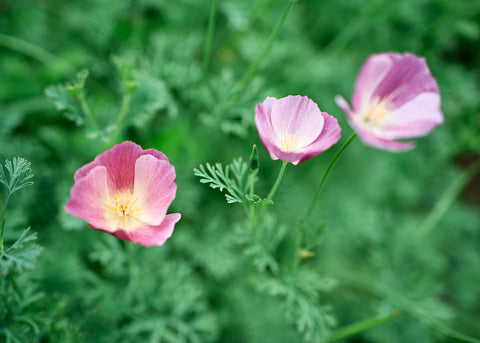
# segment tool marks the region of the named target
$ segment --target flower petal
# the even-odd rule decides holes
[[[296,164],[301,163],[316,156],[321,153],[325,151],[338,142],[341,136],[341,129],[336,118],[332,116],[325,112],[322,112],[325,122],[322,132],[318,138],[312,143],[306,147],[304,149],[302,156]]]
[[[390,139],[380,138],[377,136],[359,126],[354,126],[357,133],[359,137],[365,145],[368,145],[377,148],[385,150],[394,152],[407,151],[413,149],[416,145],[412,142],[405,142],[397,141]]]
[[[177,187],[174,181],[176,175],[174,167],[167,161],[158,159],[151,155],[142,155],[135,161],[135,174],[132,200],[134,201],[138,198],[136,205],[140,210],[134,215],[142,222],[151,225],[159,225],[163,220],[169,206],[175,197]]]
[[[272,97],[267,97],[263,103],[257,105],[255,109],[255,121],[258,131],[260,139],[265,147],[269,153],[272,159],[278,159],[279,158],[272,154],[273,146],[273,142],[277,141],[273,130],[271,120],[271,112],[273,105],[277,100],[276,98]]]
[[[381,54],[377,54],[369,57],[362,67],[357,78],[352,99],[353,109],[357,115],[368,103],[369,105],[373,99],[377,88],[379,84],[392,67],[392,62],[388,53],[383,53]]]
[[[432,76],[428,67],[425,59],[409,53],[401,54],[393,53],[386,54],[391,61],[392,65],[388,72],[378,85],[373,94],[373,98],[377,97],[380,99],[388,98],[392,106],[393,110],[402,106],[415,98],[420,94],[426,92],[439,93],[438,86],[435,80]]]
[[[164,217],[164,220],[160,224],[155,226],[147,225],[140,227],[133,231],[116,230],[113,234],[118,238],[140,244],[146,247],[155,246],[162,246],[165,242],[173,233],[175,224],[179,221],[181,217],[181,213],[174,213],[168,215]]]
[[[76,182],[87,175],[93,168],[100,165],[105,166],[108,173],[108,179],[111,188],[122,191],[126,189],[133,189],[134,177],[134,169],[135,161],[143,154],[143,149],[138,145],[130,141],[126,141],[117,145],[97,156],[94,161],[91,162],[78,169],[74,176]]]
[[[419,137],[427,134],[433,130],[435,126],[442,124],[444,120],[440,107],[440,96],[436,93],[423,93],[418,96],[397,109],[390,114],[388,123],[382,128],[381,137],[390,139]]]
[[[276,145],[280,148],[280,142],[288,135],[296,137],[299,148],[306,146],[313,142],[319,135],[323,129],[324,119],[316,103],[306,96],[300,96],[288,96],[279,100],[273,105],[271,115],[272,126],[277,138]]]
[[[90,223],[92,227],[110,232],[115,229],[108,220],[105,215],[105,205],[108,201],[110,197],[110,193],[108,188],[107,171],[104,166],[97,166],[92,169],[83,177],[75,182],[71,190],[71,198],[65,207],[65,211]]]

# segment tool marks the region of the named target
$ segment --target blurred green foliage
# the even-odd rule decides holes
[[[480,153],[480,54],[480,2],[467,0],[349,1],[297,0],[273,46],[251,81],[228,108],[220,113],[218,125],[212,126],[212,114],[256,59],[286,7],[288,0],[218,0],[210,59],[203,70],[203,57],[211,2],[192,0],[101,0],[0,0],[0,159],[21,156],[32,162],[36,183],[11,200],[4,235],[5,247],[12,247],[18,239],[33,239],[32,233],[21,233],[29,225],[37,235],[35,268],[18,274],[18,293],[6,277],[0,280],[0,338],[12,342],[323,342],[338,327],[401,309],[401,316],[353,338],[349,342],[451,342],[462,333],[480,338],[480,231],[478,174],[427,235],[419,237],[417,229],[447,188]],[[441,89],[446,124],[418,142],[416,150],[398,155],[368,148],[356,140],[346,151],[328,179],[314,213],[314,223],[306,243],[315,256],[301,260],[294,272],[289,264],[291,232],[308,207],[315,186],[338,146],[299,166],[288,167],[282,184],[258,229],[258,241],[252,243],[240,203],[227,205],[223,195],[201,184],[191,171],[201,164],[229,163],[235,158],[249,159],[252,143],[259,147],[258,194],[266,194],[275,180],[281,162],[271,160],[261,145],[254,124],[254,106],[268,96],[307,95],[341,122],[344,142],[352,132],[333,100],[337,93],[349,98],[358,70],[369,54],[384,51],[409,51],[425,57]],[[164,247],[147,249],[88,228],[87,224],[63,212],[75,170],[115,143],[126,139],[164,152],[176,167],[178,191],[170,212],[182,212],[182,219]]]

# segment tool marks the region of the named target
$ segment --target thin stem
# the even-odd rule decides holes
[[[327,342],[335,342],[346,338],[351,337],[368,330],[383,324],[398,317],[402,314],[401,310],[397,309],[387,314],[376,316],[365,320],[354,323],[339,329],[333,332],[328,338]]]
[[[249,68],[237,82],[236,82],[228,96],[227,96],[214,108],[212,116],[213,122],[213,126],[216,126],[225,110],[229,108],[248,85],[251,80],[254,76],[263,61],[271,49],[279,34],[296,0],[289,0],[288,4],[283,13],[280,19],[277,23],[268,40],[260,53]]]
[[[269,194],[266,200],[268,201],[273,199],[273,197],[275,194],[280,184],[284,174],[288,162],[283,161],[281,168],[277,177],[276,181]]]
[[[255,204],[251,203],[250,202],[249,207],[250,222],[252,230],[252,235],[255,240],[256,234],[257,222],[256,213],[256,209]],[[249,194],[251,198],[254,194],[255,179],[257,172],[257,170],[253,171],[251,171],[250,176],[250,189]]]
[[[109,142],[111,142],[115,143],[120,137],[121,133],[124,128],[125,122],[127,118],[127,115],[129,111],[131,99],[132,95],[128,90],[124,95],[119,115],[116,123],[115,130],[111,136]]]
[[[215,26],[215,18],[216,14],[217,2],[219,0],[213,0],[212,3],[210,10],[208,25],[207,33],[204,50],[203,61],[203,78],[205,79],[206,78],[207,70],[211,52],[211,48],[213,39],[213,35]]]
[[[83,93],[82,91],[82,94],[80,98],[80,103],[83,113],[84,113],[87,120],[90,125],[95,131],[99,131],[99,126],[89,106]]]
[[[337,152],[330,162],[325,171],[315,192],[314,196],[310,205],[303,220],[305,224],[310,218],[314,208],[319,196],[321,189],[322,189],[326,179],[330,172],[333,168],[338,160],[340,158],[344,151],[355,138],[357,133],[353,133],[352,135],[343,145]]]
[[[417,230],[417,239],[421,239],[430,233],[438,223],[457,197],[468,183],[480,170],[480,160],[473,163],[458,176],[450,185],[436,203],[432,209],[424,219]]]
[[[75,70],[75,68],[69,64],[66,63],[61,59],[47,51],[33,44],[20,39],[3,34],[0,33],[0,45],[8,48],[30,57],[48,66],[55,66],[59,67],[58,70],[62,70],[67,71],[61,74],[67,75],[72,74]]]
[[[11,272],[9,272],[8,275],[8,277],[12,286],[17,293],[20,297],[21,298],[23,298],[23,293],[19,287],[17,282],[16,281],[14,274]]]
[[[2,219],[0,233],[0,251],[4,251],[4,244],[3,239],[4,229],[6,221],[6,215],[9,202],[11,195],[11,194],[8,190],[6,195],[4,209],[2,215]]]

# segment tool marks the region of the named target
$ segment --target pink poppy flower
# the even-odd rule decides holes
[[[97,156],[94,161],[87,164],[77,170],[74,176],[75,183],[71,190],[71,198],[65,208],[67,212],[88,222],[92,228],[107,232],[121,239],[140,244],[147,247],[155,245],[160,246],[172,235],[175,225],[180,219],[180,213],[166,214],[168,208],[175,197],[177,185],[173,182],[176,176],[175,169],[164,154],[154,149],[143,150],[140,146],[130,141],[126,141],[113,147]]]
[[[432,131],[435,126],[442,124],[444,120],[440,105],[440,97],[438,85],[432,76],[424,58],[418,57],[410,53],[401,54],[397,53],[381,53],[370,56],[362,67],[357,79],[352,99],[353,111],[343,97],[337,96],[336,101],[346,114],[350,124],[363,142],[367,145],[390,151],[403,151],[413,149],[414,142],[397,141],[397,139],[408,139],[423,136]]]
[[[286,162],[290,162],[296,165],[318,155],[329,148],[337,142],[341,135],[341,130],[336,119],[332,116],[325,112],[321,112],[317,104],[306,96],[289,96],[279,99],[272,97],[267,97],[263,103],[257,105],[255,111],[255,120],[261,141],[273,160],[279,159]]]

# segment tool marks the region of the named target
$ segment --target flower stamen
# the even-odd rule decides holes
[[[377,96],[369,105],[367,109],[362,113],[362,119],[365,124],[383,124],[386,118],[390,112],[389,108],[390,106],[390,102],[388,98],[381,99]]]
[[[134,207],[137,202],[139,198],[138,196],[132,203],[130,195],[130,190],[127,188],[127,192],[122,194],[118,189],[117,194],[113,194],[114,206],[108,205],[110,204],[105,204],[106,209],[112,212],[116,215],[106,220],[110,220],[109,221],[121,219],[119,225],[121,225],[123,229],[126,229],[128,224],[128,220],[130,217],[136,220],[140,220],[132,214],[138,212],[142,209]]]
[[[297,137],[294,135],[286,134],[284,138],[280,142],[280,147],[283,152],[287,152],[288,153],[293,151],[297,148],[299,144],[296,139]]]

